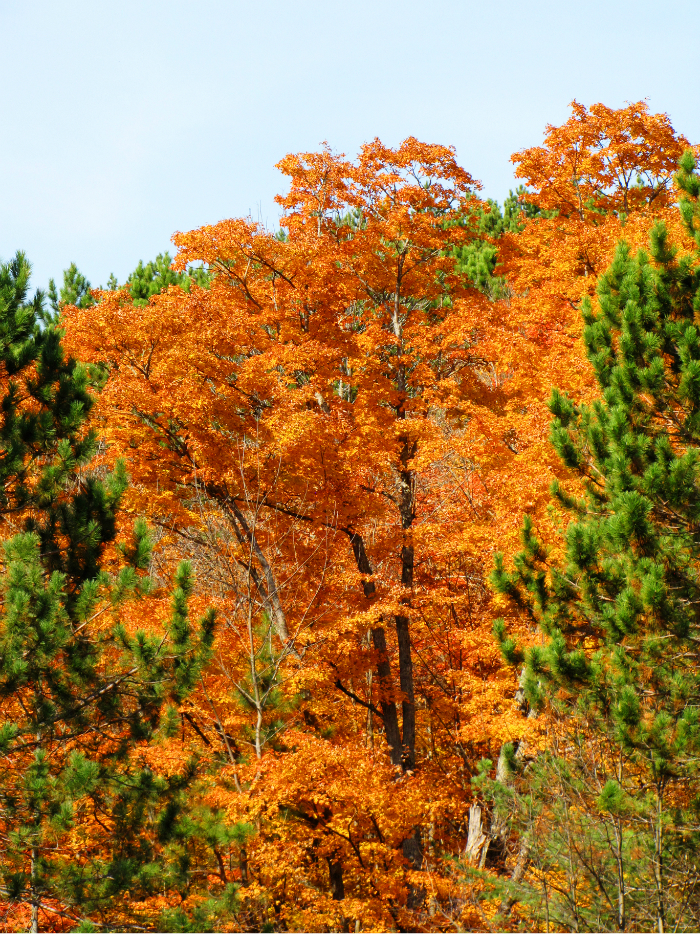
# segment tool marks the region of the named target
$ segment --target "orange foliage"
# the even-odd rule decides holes
[[[203,260],[215,274],[210,288],[169,289],[143,308],[132,305],[128,290],[101,293],[95,308],[66,310],[67,339],[81,358],[106,364],[110,374],[97,411],[112,456],[126,456],[134,482],[129,508],[147,514],[160,531],[163,566],[183,554],[195,561],[201,590],[218,605],[222,622],[217,657],[197,701],[183,708],[183,730],[227,758],[210,800],[256,830],[224,874],[241,884],[241,926],[270,922],[288,929],[439,929],[478,918],[463,891],[456,909],[449,857],[463,850],[475,763],[522,735],[526,725],[512,701],[515,685],[490,635],[495,610],[484,583],[495,547],[512,544],[525,509],[539,513],[555,466],[544,444],[549,420],[544,403],[553,384],[585,394],[591,385],[578,338],[578,302],[593,286],[622,232],[639,242],[675,198],[670,178],[685,141],[642,103],[618,111],[575,104],[568,124],[547,130],[545,145],[513,156],[541,213],[504,241],[503,259],[513,295],[506,301],[490,303],[456,274],[449,246],[469,240],[477,185],[456,163],[453,150],[408,139],[395,150],[372,141],[353,163],[328,151],[287,156],[278,166],[291,180],[279,235],[243,218],[176,235],[178,269]]]
[[[512,371],[512,427],[522,452],[517,469],[520,484],[529,490],[527,509],[547,524],[543,511],[553,470],[557,468],[548,443],[549,414],[545,406],[554,385],[584,401],[595,389],[583,348],[579,307],[583,297],[594,295],[597,279],[612,260],[617,242],[624,238],[634,249],[647,246],[650,228],[657,220],[664,220],[679,243],[686,240],[674,207],[678,197],[672,180],[679,159],[689,142],[675,133],[666,114],[650,114],[644,101],[615,110],[598,103],[588,109],[574,100],[570,119],[560,127],[547,126],[543,144],[512,155],[517,174],[527,185],[526,201],[538,209],[518,234],[506,233],[500,245],[501,271],[505,273],[511,290],[507,314],[518,337],[508,358]],[[504,550],[516,551],[519,544],[513,539]]]

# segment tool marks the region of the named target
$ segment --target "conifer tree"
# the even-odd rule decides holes
[[[242,831],[224,827],[214,814],[196,813],[187,799],[198,773],[198,762],[188,759],[162,772],[150,752],[178,726],[177,708],[192,689],[212,649],[214,618],[208,613],[196,632],[187,614],[193,579],[186,563],[178,570],[170,618],[164,627],[138,625],[155,611],[138,613],[139,600],[146,600],[151,545],[145,524],[137,521],[131,543],[116,542],[117,511],[127,481],[122,467],[102,479],[89,469],[97,441],[84,427],[92,401],[86,367],[64,356],[59,329],[43,315],[43,295],[27,301],[30,266],[22,253],[0,267],[0,519],[4,544],[0,572],[0,902],[6,924],[38,931],[42,925],[97,923],[116,931],[140,917],[140,927],[149,926],[148,911],[131,907],[161,893],[176,892],[183,904],[193,885],[192,863],[207,839],[229,840]],[[225,887],[217,907],[198,906],[198,920],[232,903],[233,890]],[[173,919],[183,928],[186,911]]]
[[[496,269],[499,263],[498,242],[505,232],[517,233],[522,230],[526,219],[541,213],[537,207],[527,201],[527,192],[524,186],[519,186],[516,192],[510,191],[502,207],[495,200],[489,199],[485,202],[476,202],[472,215],[464,218],[464,222],[469,225],[474,225],[477,235],[474,239],[453,249],[457,270],[473,283],[475,287],[495,301],[508,295],[508,286],[504,277],[497,274]]]
[[[700,183],[691,151],[683,156],[677,182],[685,194],[679,210],[696,249],[683,253],[661,222],[651,230],[650,253],[634,254],[621,242],[611,268],[598,280],[596,305],[584,304],[585,344],[601,393],[591,405],[577,404],[561,392],[552,393],[552,443],[563,463],[582,482],[579,496],[570,484],[554,483],[553,494],[564,516],[569,516],[558,557],[539,539],[529,518],[523,528],[523,548],[510,572],[499,555],[492,577],[493,587],[527,611],[542,637],[522,653],[500,620],[495,632],[508,661],[524,665],[523,692],[532,709],[544,712],[548,730],[542,753],[524,748],[509,753],[512,782],[491,784],[498,807],[509,813],[519,834],[521,870],[527,859],[533,871],[528,882],[513,886],[506,904],[523,900],[549,930],[696,930],[699,919],[700,796],[698,792],[700,676],[700,337],[697,322],[700,311]]]
[[[172,257],[167,253],[158,255],[154,261],[144,264],[142,260],[127,279],[134,305],[139,306],[147,305],[150,298],[173,285],[178,285],[188,292],[192,281],[201,286],[208,285],[210,277],[207,270],[201,266],[189,268],[187,272],[180,272],[171,268]]]
[[[48,298],[54,314],[58,314],[64,305],[74,305],[80,308],[89,307],[95,303],[90,293],[91,287],[90,283],[79,270],[75,263],[71,264],[63,273],[63,285],[58,291],[54,279],[49,280]]]
[[[203,266],[190,267],[186,272],[177,271],[171,268],[172,257],[166,252],[157,256],[155,260],[146,263],[140,261],[135,269],[127,278],[126,283],[130,288],[134,306],[145,306],[152,296],[161,292],[174,284],[188,291],[192,282],[204,287],[208,285],[211,277],[209,271]],[[91,284],[80,271],[74,262],[63,272],[63,284],[58,290],[54,278],[50,279],[47,296],[54,315],[58,315],[65,305],[73,305],[79,308],[86,308],[94,305],[95,301],[91,294]],[[119,287],[117,279],[112,272],[107,283],[107,289],[114,290]]]

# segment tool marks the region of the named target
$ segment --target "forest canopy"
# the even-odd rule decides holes
[[[542,145],[512,155],[520,186],[500,204],[486,199],[451,147],[408,139],[394,149],[375,138],[352,159],[329,149],[287,155],[277,166],[288,180],[278,230],[239,217],[172,236],[177,251],[139,264],[125,282],[94,290],[75,263],[44,293],[29,294],[30,264],[21,252],[0,267],[2,605],[0,609],[0,930],[63,931],[693,931],[700,923],[700,656],[700,179],[699,150],[642,102],[617,109],[573,103],[566,124],[546,127]]]

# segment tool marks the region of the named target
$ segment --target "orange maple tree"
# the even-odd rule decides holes
[[[500,272],[506,275],[510,294],[502,303],[504,317],[511,321],[514,337],[512,353],[500,357],[512,374],[510,401],[511,429],[518,452],[517,485],[529,492],[524,496],[511,492],[525,510],[547,522],[543,510],[551,477],[556,467],[548,446],[549,413],[546,406],[552,387],[560,387],[582,399],[590,397],[595,384],[583,349],[579,308],[582,298],[594,296],[597,278],[612,260],[617,243],[623,239],[634,248],[645,247],[652,224],[662,217],[680,243],[686,238],[674,207],[678,199],[673,179],[679,159],[689,142],[674,131],[667,114],[652,114],[643,100],[615,110],[598,103],[588,108],[574,101],[570,118],[561,127],[547,126],[543,145],[517,152],[511,158],[526,188],[521,197],[532,206],[519,231],[506,233],[499,242]],[[511,527],[510,549],[516,549],[517,520]]]
[[[247,220],[229,221],[176,237],[179,266],[203,260],[215,274],[210,289],[170,290],[136,311],[127,292],[104,293],[89,315],[73,309],[67,319],[70,338],[85,356],[108,365],[110,377],[100,401],[113,451],[126,455],[140,496],[132,501],[161,524],[165,547],[188,548],[219,597],[230,634],[220,644],[221,671],[209,674],[205,707],[230,735],[231,768],[240,787],[255,787],[278,788],[278,806],[298,817],[286,826],[308,844],[310,830],[367,809],[366,788],[356,782],[329,801],[324,819],[309,810],[297,770],[311,758],[331,795],[338,758],[381,774],[383,757],[408,777],[399,784],[391,767],[377,786],[378,799],[402,801],[393,827],[344,835],[327,830],[347,901],[353,884],[375,891],[383,923],[393,923],[387,905],[401,906],[400,896],[386,896],[361,848],[374,848],[373,833],[389,848],[388,880],[397,865],[422,866],[425,848],[418,838],[431,826],[453,836],[463,819],[474,763],[517,730],[509,701],[513,688],[491,640],[483,568],[492,519],[482,464],[505,451],[499,413],[503,395],[498,364],[500,328],[489,303],[456,274],[448,247],[474,235],[467,219],[476,186],[449,149],[409,140],[393,151],[375,140],[352,163],[327,151],[288,157],[279,166],[292,178],[280,234],[273,235]]]
[[[200,587],[218,606],[222,623],[216,661],[203,680],[198,699],[182,705],[183,730],[225,760],[209,800],[255,830],[231,855],[222,877],[238,882],[242,928],[266,922],[298,930],[359,924],[372,930],[485,924],[450,868],[449,857],[464,848],[475,765],[527,729],[513,698],[516,687],[492,640],[492,601],[484,582],[496,546],[509,548],[525,508],[539,515],[554,467],[545,445],[548,417],[544,402],[552,385],[585,389],[590,382],[577,337],[577,306],[621,233],[637,237],[673,200],[672,169],[686,142],[641,103],[618,111],[577,105],[564,128],[548,127],[545,145],[513,157],[540,213],[498,244],[511,293],[490,302],[456,272],[451,249],[474,237],[478,185],[456,162],[453,150],[408,139],[394,150],[374,140],[352,162],[327,150],[287,156],[278,166],[291,180],[277,234],[243,218],[176,235],[178,269],[203,261],[213,276],[209,287],[171,288],[136,307],[127,289],[100,293],[96,307],[65,310],[67,338],[80,357],[105,366],[108,378],[96,412],[110,446],[105,457],[125,456],[134,480],[129,508],[146,513],[159,530],[162,571],[183,554],[195,563]]]

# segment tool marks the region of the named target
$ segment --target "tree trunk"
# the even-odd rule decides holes
[[[415,769],[415,750],[416,730],[415,703],[409,617],[399,613],[396,617],[396,625],[399,653],[400,684],[402,693],[402,758],[405,770]],[[414,547],[407,539],[414,519],[414,481],[413,470],[403,469],[400,475],[400,496],[399,505],[404,541],[401,554],[401,582],[404,593],[401,598],[401,603],[406,606],[410,606],[414,577]],[[403,448],[401,458],[402,464],[406,469],[413,452],[407,440]]]
[[[413,871],[421,871],[423,868],[423,848],[420,829],[417,826],[411,836],[405,839],[402,844],[402,854],[409,862]],[[417,885],[413,883],[409,883],[407,887],[407,908],[411,910],[416,910],[422,906],[426,897],[426,888],[422,885]]]
[[[385,630],[381,627],[371,629],[374,648],[378,655],[377,670],[380,693],[380,706],[387,742],[390,748],[391,760],[394,765],[404,765],[402,753],[402,746],[399,728],[396,704],[392,697],[392,681],[390,664],[388,659]]]
[[[485,845],[488,846],[489,840],[483,830],[482,810],[476,802],[471,805],[469,812],[469,818],[467,842],[465,850],[465,859],[471,865],[480,865],[482,851]]]
[[[31,852],[31,892],[32,900],[30,926],[29,930],[30,934],[38,934],[39,930],[39,903],[36,888],[37,865],[38,859],[38,850],[34,845]]]
[[[340,860],[335,860],[328,858],[330,888],[332,899],[340,901],[344,899],[344,885],[342,864]]]
[[[402,744],[401,759],[405,770],[413,770],[415,766],[415,707],[409,621],[406,616],[396,616],[396,624],[399,652],[400,685],[403,697],[402,702]]]
[[[657,808],[654,832],[655,842],[655,848],[653,869],[657,892],[657,916],[656,921],[658,934],[664,934],[665,930],[664,872],[663,853],[663,832],[662,815],[663,805],[662,798],[663,792],[662,788],[657,787]]]
[[[371,629],[373,646],[378,656],[377,669],[380,708],[386,739],[390,749],[391,762],[395,765],[402,765],[401,742],[396,704],[393,698],[393,688],[390,663],[388,657],[385,632],[382,626]],[[372,571],[362,537],[353,531],[349,536],[357,567],[361,574],[370,575]],[[376,590],[374,582],[365,580],[363,584],[363,593],[368,600],[374,597]]]

